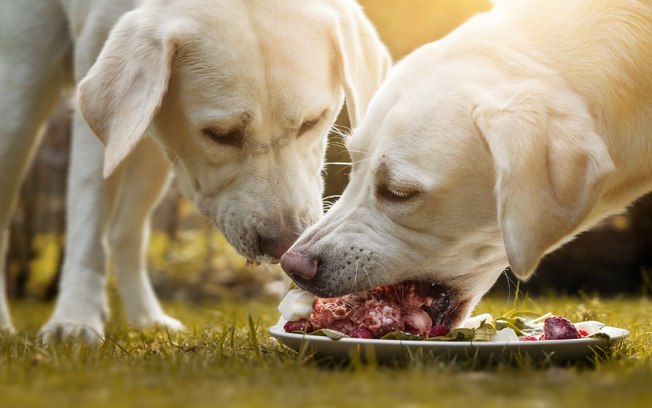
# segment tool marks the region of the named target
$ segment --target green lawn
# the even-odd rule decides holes
[[[543,312],[552,311],[575,320],[589,318],[632,330],[632,336],[613,351],[612,357],[606,360],[562,366],[526,363],[487,366],[473,363],[436,360],[412,360],[401,366],[369,365],[358,363],[327,363],[283,349],[267,336],[267,329],[277,318],[274,301],[235,301],[204,305],[166,304],[169,313],[185,322],[190,329],[186,333],[175,335],[160,331],[133,331],[125,326],[118,311],[111,320],[106,341],[99,348],[67,343],[48,348],[41,346],[33,335],[48,315],[51,305],[23,302],[13,304],[14,317],[20,331],[16,336],[0,335],[0,407],[56,406],[124,407],[273,406],[298,407],[334,406],[377,407],[391,406],[412,407],[424,406],[531,407],[563,406],[584,407],[652,407],[652,301],[648,298],[597,299],[589,298],[554,298],[526,299],[516,306],[501,297],[485,299],[476,311],[497,314],[517,306]],[[255,327],[255,337],[250,327],[250,317]]]

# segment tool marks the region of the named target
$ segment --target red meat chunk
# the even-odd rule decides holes
[[[527,335],[529,336],[524,336],[520,338],[520,341],[537,341],[540,339],[535,336],[531,335]]]
[[[302,331],[311,332],[313,331],[312,327],[308,321],[304,319],[300,319],[300,320],[293,321],[289,321],[285,323],[284,328],[285,331],[288,332]]]
[[[354,338],[371,339],[375,338],[374,337],[373,333],[369,330],[365,328],[360,328],[353,330],[350,335]]]
[[[433,321],[427,309],[433,305],[433,297],[417,293],[416,283],[412,282],[372,289],[364,298],[357,294],[352,294],[337,298],[316,298],[309,322],[312,330],[317,330],[325,328],[339,331],[350,336],[360,338],[379,338],[392,331],[402,331],[425,337],[431,336]]]
[[[436,337],[445,336],[450,332],[450,328],[449,328],[445,326],[433,326],[429,334],[429,337]]]
[[[567,318],[556,316],[548,318],[544,321],[544,336],[545,340],[577,339],[581,337],[576,327]]]

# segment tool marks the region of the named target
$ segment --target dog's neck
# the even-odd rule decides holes
[[[558,0],[547,0],[559,6],[531,7],[519,0],[502,1],[490,14],[500,13],[504,21],[505,30],[495,30],[496,19],[478,16],[479,24],[473,26],[488,48],[499,46],[509,48],[556,72],[575,92],[583,97],[596,124],[596,131],[607,145],[616,170],[604,189],[602,208],[597,208],[595,214],[617,211],[652,189],[652,46],[652,9],[648,6],[609,0],[597,0],[593,2]],[[515,56],[514,69],[523,68]],[[492,30],[484,30],[483,25],[492,25]],[[514,36],[514,26],[522,35]]]

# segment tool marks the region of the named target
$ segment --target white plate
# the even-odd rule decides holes
[[[493,358],[503,360],[519,356],[526,356],[537,360],[546,359],[557,361],[577,360],[596,355],[603,355],[614,342],[621,340],[629,335],[629,331],[621,328],[605,326],[602,331],[610,336],[610,339],[588,338],[564,340],[476,342],[464,341],[426,341],[343,338],[339,340],[332,340],[328,337],[290,333],[285,332],[283,328],[285,322],[282,318],[278,323],[269,329],[271,335],[287,347],[298,351],[303,347],[316,352],[319,356],[329,356],[340,359],[348,358],[357,353],[362,356],[374,355],[378,361],[402,361],[413,356],[443,356],[447,358],[489,360]]]

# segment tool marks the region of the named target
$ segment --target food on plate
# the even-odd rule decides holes
[[[581,336],[577,328],[566,318],[558,316],[553,316],[544,320],[544,339],[551,340],[576,339],[581,337]]]
[[[296,321],[309,318],[312,311],[315,296],[310,293],[299,289],[290,289],[289,291],[279,305],[278,309],[281,313],[284,319],[288,321]]]
[[[345,337],[369,339],[429,340],[452,341],[535,341],[576,339],[595,336],[606,336],[602,331],[604,323],[592,321],[573,323],[564,317],[550,313],[540,316],[531,312],[515,311],[496,318],[489,314],[482,314],[468,319],[455,329],[440,323],[446,320],[432,312],[438,310],[447,310],[445,303],[450,301],[445,291],[438,291],[435,286],[425,286],[419,282],[407,282],[399,285],[377,288],[364,293],[352,294],[336,298],[320,298],[299,289],[292,289],[278,307],[285,321],[284,328],[285,332],[324,335],[336,340]]]
[[[445,336],[449,334],[451,329],[445,326],[438,325],[433,327],[432,328],[429,335],[430,338]]]
[[[431,332],[438,336],[442,333],[448,334],[449,328],[442,326],[433,311],[442,309],[441,304],[450,302],[447,292],[438,290],[436,286],[418,282],[407,282],[402,284],[377,288],[364,293],[348,295],[336,298],[323,298],[313,297],[312,308],[307,307],[305,292],[298,289],[292,289],[278,307],[284,318],[289,321],[304,319],[308,321],[311,330],[329,329],[343,333],[348,336],[363,338],[379,338],[391,332],[401,332],[424,337],[431,337]]]
[[[309,322],[305,319],[298,319],[300,320],[288,321],[284,325],[284,330],[287,332],[298,332],[296,331],[305,332],[311,332],[313,331],[312,327]]]

